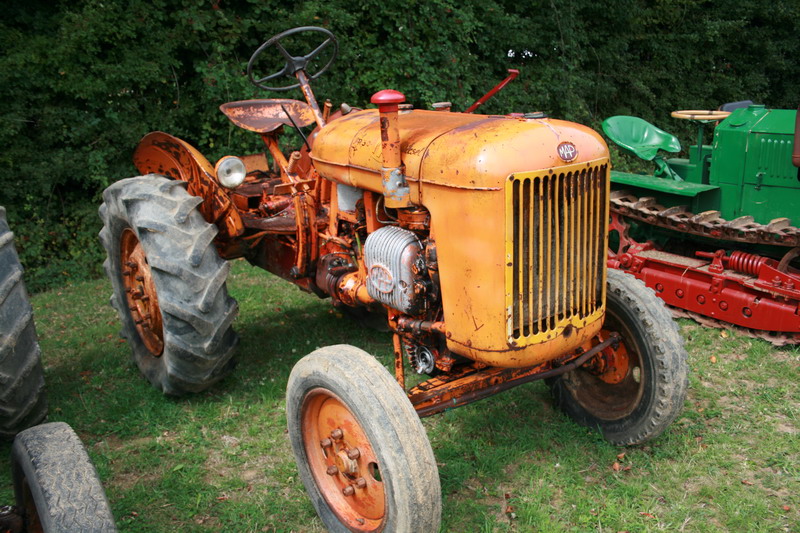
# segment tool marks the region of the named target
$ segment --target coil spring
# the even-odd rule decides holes
[[[733,251],[728,259],[728,268],[750,275],[757,276],[761,266],[768,261],[767,257],[757,255],[739,251]]]

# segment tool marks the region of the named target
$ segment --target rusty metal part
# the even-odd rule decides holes
[[[609,384],[617,384],[623,381],[628,374],[630,366],[630,357],[624,342],[613,343],[605,348],[583,366],[583,369],[598,377],[602,381]],[[610,333],[604,329],[593,339],[593,343],[599,343],[608,338]]]
[[[472,113],[518,76],[520,70],[514,69],[508,69],[508,76],[487,93],[480,98],[464,111],[464,113]]]
[[[419,208],[399,209],[397,213],[397,221],[402,228],[414,231],[424,231],[429,229],[430,223],[430,214],[427,209],[420,207]]]
[[[132,229],[126,228],[123,232],[120,239],[120,263],[122,267],[121,277],[127,304],[136,329],[142,341],[149,352],[155,356],[159,356],[163,353],[164,343],[162,317],[158,301],[156,287],[146,255],[137,236]]]
[[[417,335],[424,333],[438,333],[442,335],[446,335],[446,328],[444,322],[440,321],[429,321],[416,319],[405,316],[399,316],[396,321],[398,331],[407,332]]]
[[[401,143],[398,122],[399,104],[405,101],[405,97],[402,93],[392,90],[384,90],[376,93],[371,97],[371,102],[378,105],[380,120],[380,126],[382,154],[382,166],[380,171],[381,175],[386,206],[392,208],[411,207],[410,191],[406,178],[401,156]]]
[[[309,466],[322,496],[344,524],[378,527],[385,517],[385,488],[377,473],[380,467],[377,456],[364,430],[356,418],[338,396],[325,389],[318,388],[310,391],[304,400],[301,409],[303,439]],[[325,439],[330,439],[330,446],[318,446]]]
[[[768,224],[757,224],[751,216],[743,216],[730,221],[721,217],[719,211],[710,211],[694,214],[684,206],[678,206],[667,208],[659,204],[651,197],[640,198],[625,190],[611,192],[611,210],[629,218],[641,221],[651,225],[699,236],[722,240],[759,244],[795,247],[800,246],[800,229],[790,225],[790,220],[785,218],[776,219]]]
[[[162,132],[152,132],[143,137],[133,155],[134,164],[141,174],[158,174],[189,183],[187,189],[190,194],[204,200],[197,207],[206,221],[216,225],[219,231],[218,240],[223,242],[232,240],[242,234],[244,229],[240,216],[227,191],[217,183],[213,168],[203,155],[187,143],[175,137]]]
[[[259,99],[253,100],[237,101],[223,104],[219,108],[233,124],[243,129],[259,133],[270,133],[283,126],[291,126],[304,127],[315,123],[315,117],[313,109],[305,102],[287,99]]]
[[[13,506],[0,506],[0,533],[25,533],[26,531],[22,514],[18,508]]]
[[[405,390],[405,382],[404,365],[402,345],[400,335],[397,333],[393,333],[393,347],[395,370],[395,379],[403,390]]]
[[[642,356],[637,352],[638,340],[632,330],[632,324],[623,322],[614,312],[608,312],[604,326],[618,331],[618,342],[604,348],[591,363],[566,374],[560,379],[577,403],[593,416],[604,421],[619,420],[631,414],[641,403],[641,399],[650,378],[643,366]],[[611,364],[625,363],[625,373],[620,375],[618,380],[615,372],[610,370],[598,372],[598,359],[602,360],[608,356],[610,347],[612,353]],[[598,336],[591,342],[598,342],[603,336]],[[599,341],[598,347],[604,343]]]
[[[429,379],[408,391],[408,396],[420,417],[430,416],[448,409],[464,405],[531,381],[555,377],[579,367],[603,350],[620,342],[620,336],[611,332],[606,339],[599,342],[584,352],[580,353],[554,367],[552,362],[527,368],[515,369],[496,367],[487,367],[481,364],[475,364],[458,367],[449,373]]]
[[[308,76],[302,69],[295,74],[306,99],[313,112],[317,125],[321,128],[325,127],[326,122],[316,100],[310,85]]]

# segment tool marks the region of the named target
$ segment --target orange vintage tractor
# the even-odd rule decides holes
[[[559,406],[579,422],[599,429],[610,442],[634,445],[659,435],[681,410],[687,387],[686,352],[670,315],[652,291],[626,273],[606,270],[609,175],[608,149],[599,135],[586,127],[533,114],[500,116],[450,112],[446,104],[431,111],[410,109],[399,92],[384,89],[371,98],[377,109],[319,106],[308,83],[330,67],[339,45],[333,35],[323,28],[305,27],[286,31],[267,40],[251,57],[247,72],[254,84],[269,91],[300,87],[307,100],[254,100],[225,103],[220,109],[237,125],[262,136],[266,152],[242,157],[225,156],[213,166],[189,144],[159,131],[145,136],[133,157],[142,176],[117,182],[104,192],[102,241],[108,252],[106,269],[115,290],[111,301],[118,310],[135,359],[147,379],[168,394],[204,389],[228,373],[237,338],[231,327],[238,308],[226,291],[227,259],[242,258],[342,307],[385,312],[394,340],[394,377],[367,353],[350,346],[330,346],[311,353],[295,364],[287,388],[288,428],[301,476],[323,522],[335,531],[437,531],[442,501],[435,459],[419,419],[531,381],[545,378]],[[288,127],[300,131],[315,124],[301,149],[284,156],[278,136]],[[267,50],[280,58],[281,69],[261,78],[254,74]],[[290,40],[310,36],[318,38],[307,55],[294,56]],[[430,377],[406,391],[406,371]],[[284,74],[295,79],[289,87],[266,86]]]

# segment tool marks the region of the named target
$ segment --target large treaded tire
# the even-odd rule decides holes
[[[99,235],[108,255],[104,267],[113,289],[111,304],[118,311],[122,324],[122,335],[130,344],[134,360],[145,377],[157,388],[170,395],[202,391],[226,376],[234,366],[233,355],[239,339],[231,325],[237,315],[238,309],[236,301],[227,295],[226,281],[230,265],[220,257],[213,243],[218,230],[215,226],[206,222],[196,207],[203,200],[187,194],[186,183],[154,175],[123,179],[105,189],[99,213],[104,225]],[[138,330],[131,311],[122,272],[121,239],[126,230],[134,233],[144,252],[160,308],[163,342],[163,352],[155,353],[148,348]]]
[[[41,422],[47,414],[47,405],[43,373],[40,356],[40,350],[33,320],[33,313],[22,277],[23,272],[13,241],[13,235],[6,220],[6,209],[0,206],[0,439],[10,440],[17,432]]]
[[[319,349],[302,358],[293,368],[287,386],[287,418],[289,434],[300,477],[318,514],[329,531],[337,533],[382,531],[400,533],[426,533],[439,531],[441,515],[441,492],[437,464],[423,425],[403,390],[385,368],[368,353],[349,345],[335,345]],[[353,447],[359,448],[356,472],[331,471],[331,463],[346,465],[347,461],[342,454]],[[347,495],[342,492],[348,483],[355,483],[359,478],[367,480],[367,487],[355,488],[355,494]],[[343,432],[337,437],[330,431],[339,427]]]
[[[659,436],[674,420],[683,408],[688,386],[688,372],[687,355],[678,327],[667,308],[651,289],[631,275],[617,270],[609,269],[607,283],[607,305],[605,330],[621,332],[624,347],[631,355],[631,366],[625,380],[617,384],[605,383],[582,367],[552,380],[548,380],[556,405],[579,424],[599,429],[606,440],[617,445],[637,445]],[[638,368],[638,379],[634,379],[634,368]]]
[[[96,471],[82,443],[71,427],[61,421],[40,425],[23,431],[16,437],[12,449],[12,473],[17,507],[24,513],[28,531],[43,531],[47,533],[96,533],[117,531],[108,501]]]

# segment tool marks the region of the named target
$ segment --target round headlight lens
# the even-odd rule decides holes
[[[246,168],[244,162],[240,159],[234,156],[225,156],[218,161],[215,167],[215,173],[220,184],[226,188],[233,189],[241,185],[245,178],[246,174]]]

